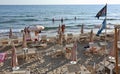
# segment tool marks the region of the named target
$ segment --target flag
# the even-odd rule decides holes
[[[97,14],[95,17],[97,17],[99,19],[100,16],[106,16],[107,10],[107,3]]]
[[[100,36],[99,35],[102,31],[102,30],[106,28],[106,19],[104,19],[104,20],[101,27],[98,31],[96,35],[96,36]]]

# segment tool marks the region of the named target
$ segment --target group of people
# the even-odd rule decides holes
[[[60,20],[62,24],[64,20],[64,19],[62,17]],[[55,18],[52,18],[53,23],[55,20]],[[74,19],[75,20],[78,18],[75,16]]]

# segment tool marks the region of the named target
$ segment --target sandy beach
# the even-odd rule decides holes
[[[65,37],[65,41],[61,44],[58,43],[56,37],[48,37],[47,45],[43,44],[41,47],[41,43],[40,41],[36,42],[32,41],[34,42],[27,43],[27,47],[30,52],[30,53],[27,54],[26,59],[24,59],[25,54],[24,54],[21,42],[20,41],[19,45],[15,46],[16,48],[16,52],[18,60],[18,65],[20,68],[20,69],[16,71],[22,71],[28,72],[27,71],[31,73],[29,74],[80,74],[85,71],[89,73],[86,74],[93,74],[94,72],[94,65],[95,63],[96,70],[95,74],[100,74],[98,73],[97,73],[97,69],[105,65],[100,63],[103,62],[105,60],[110,63],[108,59],[109,54],[112,45],[112,40],[110,40],[114,37],[109,36],[106,38],[107,44],[108,42],[106,49],[108,53],[108,54],[104,53],[105,51],[104,47],[100,44],[100,42],[104,42],[104,38],[98,37],[94,35],[94,43],[97,44],[95,47],[99,46],[100,48],[100,50],[96,52],[92,51],[90,52],[86,52],[87,49],[85,47],[89,45],[89,40],[88,38],[84,40],[80,40],[80,35],[73,35],[72,42],[67,42],[67,37]],[[4,62],[5,63],[1,63],[0,70],[1,74],[8,73],[8,74],[11,73],[16,72],[14,71],[12,71],[11,61],[12,57],[12,54],[11,49],[12,49],[11,45],[7,45],[9,46],[5,46],[2,50],[1,48],[0,52],[6,52],[7,54],[7,56]],[[73,45],[76,40],[77,48],[77,56],[76,54],[77,60],[77,64],[74,65],[69,62],[72,60],[71,57],[67,57],[66,54],[67,54],[66,50],[67,46],[68,45],[72,43]],[[89,36],[89,33],[85,34],[88,36]],[[103,69],[100,71],[104,71]],[[75,70],[73,69],[74,67],[75,69]],[[104,74],[104,73],[105,72],[101,73]],[[83,69],[84,68],[86,69]]]

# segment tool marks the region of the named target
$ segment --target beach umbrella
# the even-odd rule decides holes
[[[32,25],[34,26],[29,26],[28,29],[30,31],[40,31],[44,29],[46,27],[39,25]]]
[[[114,45],[114,41],[113,44],[110,50],[109,55],[109,59],[115,59],[115,53],[114,50],[115,52],[114,48],[115,50]]]
[[[118,29],[118,41],[120,41],[120,29]]]
[[[27,48],[26,36],[25,32],[23,32],[23,48]]]
[[[12,45],[12,69],[14,70],[18,70],[19,68],[18,66],[17,68],[18,62],[18,61],[16,53],[16,49],[13,42]]]
[[[12,38],[13,33],[12,32],[12,28],[10,28],[9,34],[9,38]]]
[[[76,63],[77,59],[77,42],[74,42],[71,54],[71,61],[72,59],[71,64],[76,64],[77,62]]]
[[[81,28],[81,34],[85,33],[84,32],[83,28],[84,30],[84,25],[82,23]]]
[[[60,34],[60,32],[61,26],[59,24],[58,30],[58,34]]]
[[[93,30],[91,30],[90,35],[90,42],[93,42]]]
[[[59,39],[59,43],[62,44],[62,30],[60,28]]]

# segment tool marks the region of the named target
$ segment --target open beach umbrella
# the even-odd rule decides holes
[[[10,28],[9,34],[9,38],[12,38],[13,33],[12,32],[12,28]]]
[[[90,35],[90,42],[93,42],[93,30],[91,30]]]
[[[23,48],[27,48],[26,36],[25,32],[23,32]]]
[[[12,44],[12,69],[14,70],[18,70],[19,68],[18,66],[17,68],[18,62],[18,61],[16,53],[16,49],[13,43]]]
[[[46,27],[39,25],[32,25],[34,26],[29,26],[28,29],[30,31],[40,31],[44,29]]]
[[[81,34],[85,33],[84,32],[83,28],[84,30],[84,25],[82,23],[81,28]]]

